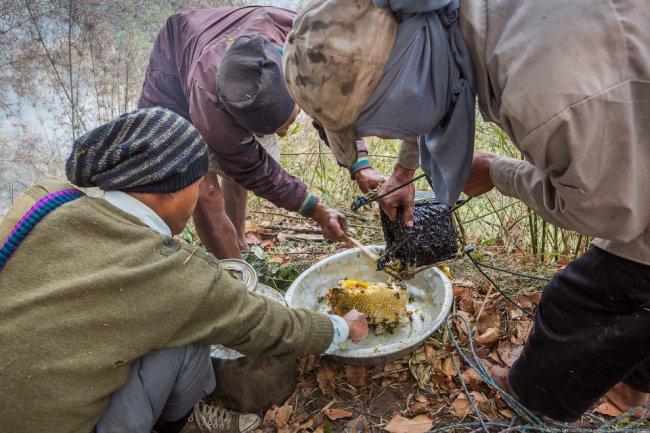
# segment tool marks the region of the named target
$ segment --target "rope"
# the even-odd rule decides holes
[[[476,265],[497,271],[525,278],[547,282],[551,280],[550,279],[529,274],[523,273],[518,272],[496,267],[491,265],[486,264],[470,256],[470,258],[474,263]],[[469,252],[472,252],[475,248],[471,245],[468,245]],[[465,253],[468,253],[467,249]]]
[[[499,392],[503,400],[516,414],[510,422],[495,422],[485,421],[477,406],[462,379],[460,368],[452,355],[452,363],[462,384],[463,390],[478,420],[477,422],[472,422],[449,425],[432,430],[428,433],[437,433],[449,430],[455,431],[473,428],[472,433],[484,432],[489,433],[496,431],[501,433],[520,432],[530,432],[559,433],[577,431],[588,433],[617,433],[638,432],[643,423],[647,421],[647,416],[640,419],[623,428],[616,426],[621,422],[628,419],[631,411],[605,423],[599,427],[594,428],[586,427],[574,428],[570,424],[554,422],[545,423],[528,409],[496,384],[477,355],[475,350],[472,331],[466,319],[458,314],[452,314],[447,317],[445,324],[451,340],[456,350],[465,364],[472,368],[487,385]],[[468,333],[468,348],[462,348],[457,340],[451,325],[454,319],[459,319],[463,321]],[[650,411],[650,403],[646,407]],[[521,420],[521,425],[516,423]]]
[[[472,245],[468,245],[465,251],[465,255],[469,258],[479,271],[492,285],[506,300],[529,317],[530,318],[534,318],[534,315],[532,313],[525,309],[515,302],[507,295],[503,292],[500,288],[481,268],[481,266],[490,267],[488,268],[509,273],[514,273],[509,271],[499,268],[486,265],[474,258],[470,253],[474,251],[474,247]],[[517,275],[522,276],[528,278],[541,279],[540,277],[536,277],[527,275],[526,274],[516,273]],[[545,282],[549,280],[544,279]]]
[[[406,182],[401,184],[394,188],[380,195],[370,198],[366,196],[362,196],[358,198],[353,202],[352,207],[352,211],[356,211],[363,206],[367,205],[373,202],[385,197],[390,194],[426,176],[424,173]]]

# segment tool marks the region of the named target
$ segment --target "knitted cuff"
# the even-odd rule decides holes
[[[319,201],[318,197],[317,197],[312,194],[308,193],[301,205],[297,211],[301,215],[307,217],[311,216]]]
[[[356,163],[352,164],[348,169],[352,178],[354,178],[354,174],[364,169],[371,168],[372,168],[367,158],[359,158]]]
[[[320,313],[314,313],[312,317],[311,332],[311,336],[306,353],[304,354],[319,354],[325,352],[331,344],[334,338],[334,327],[330,318],[326,314]]]

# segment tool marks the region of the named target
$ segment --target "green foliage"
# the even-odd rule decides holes
[[[581,238],[575,233],[560,229],[544,221],[521,202],[502,195],[495,190],[474,199],[457,211],[468,242],[492,248],[503,248],[505,252],[520,251],[532,258],[534,267],[551,261],[572,258],[582,253],[589,245],[588,239]],[[286,136],[280,140],[283,150],[281,163],[290,172],[301,179],[329,205],[348,211],[352,200],[361,194],[345,169],[338,167],[328,147],[324,145],[311,125],[311,120],[302,114],[297,123]],[[522,158],[521,153],[509,140],[506,134],[493,124],[484,122],[477,116],[476,148],[515,158]],[[386,140],[367,137],[366,142],[370,151],[369,159],[376,170],[388,174],[392,172],[400,145],[400,140]],[[366,228],[351,227],[353,235],[360,236],[369,243],[383,243],[376,206],[362,210],[362,215],[370,221],[363,224]],[[416,182],[416,190],[431,190],[424,179]],[[259,208],[259,200],[251,197],[250,204],[253,208]],[[350,219],[350,223],[358,222]]]
[[[186,226],[181,233],[180,236],[182,239],[189,243],[196,245],[200,243],[200,239],[198,238],[197,234],[188,227]]]
[[[255,257],[261,261],[264,261],[269,258],[268,254],[267,254],[262,250],[260,246],[256,245],[251,246],[251,250],[255,256]]]
[[[278,290],[284,293],[294,280],[300,275],[300,271],[296,266],[290,265],[284,266],[277,262],[269,261],[270,256],[257,245],[251,246],[251,254],[246,254],[245,259],[256,271],[260,282]]]

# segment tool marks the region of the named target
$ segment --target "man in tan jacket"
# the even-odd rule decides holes
[[[294,99],[325,127],[338,160],[346,161],[354,152],[350,137],[372,135],[404,139],[417,134],[422,168],[432,176],[436,194],[451,203],[462,189],[472,197],[496,187],[502,193],[520,199],[552,224],[596,238],[593,248],[565,268],[545,287],[532,331],[521,356],[509,373],[497,374],[497,381],[531,409],[560,421],[574,421],[604,394],[621,409],[647,405],[650,388],[650,207],[647,203],[650,169],[650,9],[643,0],[581,0],[569,1],[469,0],[453,1],[383,0],[327,1],[313,3],[297,16],[285,47],[285,76]],[[453,129],[463,135],[462,86],[477,94],[481,114],[504,129],[525,157],[524,161],[471,151],[472,142],[446,139],[445,132]],[[404,188],[381,203],[391,216],[399,206],[412,207],[412,189]],[[412,178],[414,173],[396,165],[393,184]],[[419,117],[425,104],[430,104],[430,123]],[[307,91],[310,82],[316,82],[318,90],[327,87],[328,93]],[[431,68],[430,81],[420,80],[423,67]],[[344,25],[347,15],[364,26]],[[474,73],[467,73],[467,61],[472,60]],[[339,117],[340,105],[351,111]],[[421,92],[408,87],[421,82]],[[428,63],[446,65],[437,70]]]

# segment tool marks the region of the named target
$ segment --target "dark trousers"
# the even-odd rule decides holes
[[[562,270],[544,288],[536,314],[534,326],[520,358],[514,364],[509,376],[511,386],[521,401],[530,409],[560,421],[575,421],[614,385],[622,381],[637,390],[650,393],[650,266],[624,259],[592,246],[589,251]]]

